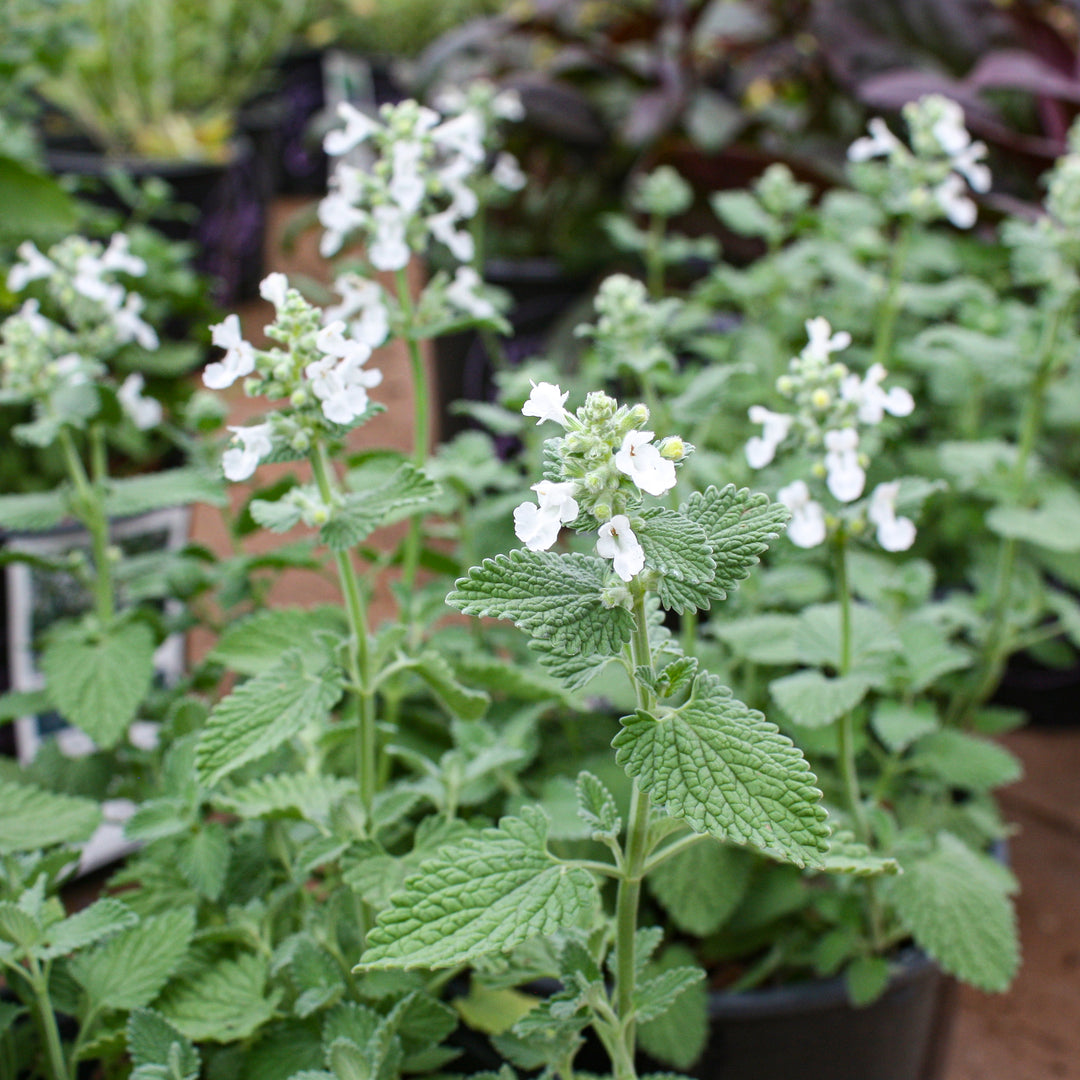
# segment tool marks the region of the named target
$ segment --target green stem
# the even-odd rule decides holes
[[[878,313],[872,363],[880,363],[885,367],[891,353],[896,322],[899,312],[899,291],[906,262],[912,233],[912,223],[906,220],[900,227],[893,246],[887,290]]]
[[[411,369],[414,404],[414,437],[413,462],[418,468],[422,468],[426,460],[430,438],[429,405],[429,388],[426,370],[418,341],[415,335],[415,314],[406,269],[396,271],[397,298],[406,322],[406,339]],[[403,556],[402,582],[407,592],[412,592],[418,570],[422,543],[422,519],[420,515],[414,515],[410,518]]]
[[[75,513],[90,535],[94,568],[93,589],[96,613],[102,625],[109,625],[115,614],[115,600],[108,552],[109,546],[108,518],[104,506],[104,488],[105,482],[103,452],[95,448],[93,453],[95,474],[93,483],[88,477],[68,427],[60,427],[59,440],[68,472],[76,491]]]
[[[71,1080],[71,1075],[66,1061],[54,1011],[49,997],[47,979],[37,959],[31,955],[30,960],[29,980],[33,993],[49,1065],[49,1070],[52,1080]]]
[[[666,217],[655,213],[650,216],[647,246],[644,254],[646,266],[648,296],[654,301],[663,298],[665,286],[665,272],[664,261],[661,249],[666,223]]]
[[[646,876],[673,856],[707,838],[705,834],[691,833],[681,837],[650,856],[644,868],[644,872]]]
[[[343,594],[350,631],[349,650],[349,675],[357,689],[356,698],[358,713],[357,742],[357,775],[362,806],[370,819],[374,798],[378,788],[378,755],[372,674],[370,668],[369,635],[366,609],[356,570],[348,551],[336,551],[335,556],[339,582]],[[335,486],[332,479],[332,469],[323,444],[318,442],[311,456],[312,471],[323,500],[328,506],[334,503]]]

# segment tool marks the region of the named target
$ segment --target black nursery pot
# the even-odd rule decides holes
[[[86,197],[101,206],[124,213],[128,208],[104,181],[111,171],[119,170],[136,181],[160,177],[174,190],[176,201],[194,209],[190,219],[164,218],[150,222],[170,239],[194,242],[197,249],[196,267],[214,280],[215,300],[225,306],[256,295],[263,274],[269,186],[251,141],[244,138],[235,139],[232,159],[226,164],[107,156],[91,150],[46,147],[47,164],[54,174],[79,176],[102,182]]]
[[[713,993],[709,1000],[710,1031],[706,1050],[689,1074],[702,1080],[877,1080],[943,1080],[945,1053],[953,1006],[954,983],[924,954],[911,948],[897,957],[894,974],[885,993],[874,1004],[858,1009],[849,1004],[842,978],[734,994]]]

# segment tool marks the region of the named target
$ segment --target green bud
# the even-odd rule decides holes
[[[296,407],[301,407],[309,402],[310,396],[307,390],[302,387],[298,387],[290,396],[290,403]]]
[[[581,410],[581,417],[586,426],[593,426],[611,419],[615,414],[617,407],[617,401],[602,391],[593,391],[588,394]]]
[[[613,580],[602,588],[600,596],[601,602],[604,607],[610,609],[622,607],[628,610],[633,610],[633,597],[627,585],[619,580]]]
[[[679,436],[669,436],[662,441],[659,448],[660,453],[663,458],[674,461],[682,461],[694,448],[687,443]]]
[[[298,453],[306,453],[310,446],[310,437],[305,431],[299,431],[294,434],[290,440],[290,445],[293,450]]]
[[[828,409],[832,403],[832,396],[826,388],[822,387],[818,387],[811,393],[810,400],[812,407],[818,411],[824,411]]]
[[[629,430],[641,429],[649,422],[650,414],[648,407],[643,402],[635,405],[629,410],[628,419],[630,426]]]
[[[778,392],[782,395],[790,398],[795,392],[795,381],[791,375],[786,374],[780,376],[777,380],[776,385]]]
[[[591,512],[598,522],[603,523],[609,521],[613,515],[612,507],[609,503],[603,502],[598,502],[591,508]]]
[[[292,364],[287,360],[281,360],[273,367],[272,374],[275,379],[282,382],[288,381],[292,375]]]
[[[243,386],[245,394],[250,397],[258,396],[261,393],[264,383],[263,379],[258,376],[250,376],[245,379]]]
[[[631,197],[631,205],[636,211],[668,218],[686,212],[692,204],[693,192],[690,186],[673,167],[665,165],[659,167],[638,182]]]

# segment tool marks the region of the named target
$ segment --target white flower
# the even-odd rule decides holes
[[[403,268],[408,264],[411,253],[406,241],[405,220],[400,208],[394,205],[380,205],[373,211],[372,220],[374,235],[368,249],[368,255],[371,263],[378,271],[395,271]]]
[[[501,152],[496,158],[491,175],[497,185],[509,191],[517,191],[522,189],[527,183],[526,177],[517,160],[513,155],[507,152]]]
[[[426,184],[422,170],[423,144],[414,140],[402,140],[395,143],[392,148],[392,175],[387,189],[392,199],[406,215],[412,215],[418,210],[424,199],[426,192]]]
[[[114,313],[120,309],[125,299],[126,291],[121,285],[105,281],[102,276],[105,271],[102,261],[90,254],[84,254],[76,261],[76,272],[71,284],[75,290],[86,298],[99,302],[110,312]]]
[[[471,267],[459,267],[452,282],[446,287],[445,294],[447,301],[457,308],[478,319],[488,319],[496,316],[496,310],[493,304],[479,293],[484,284],[476,270]]]
[[[88,382],[87,363],[81,355],[74,353],[70,353],[59,357],[52,364],[52,372],[70,386],[84,385]]]
[[[329,156],[340,156],[347,153],[365,141],[381,129],[379,124],[347,102],[341,102],[338,107],[338,116],[345,121],[345,127],[327,133],[323,141],[323,148]]]
[[[676,471],[674,462],[662,457],[658,447],[652,444],[654,433],[650,431],[630,431],[625,434],[620,450],[615,453],[615,464],[619,471],[628,476],[639,489],[656,497],[676,486]]]
[[[435,239],[445,245],[459,262],[470,262],[475,252],[475,247],[472,235],[468,231],[455,229],[458,218],[452,205],[446,210],[428,217],[425,222]]]
[[[532,388],[529,398],[522,408],[522,414],[527,417],[537,417],[537,425],[549,420],[555,421],[564,427],[567,426],[568,414],[564,406],[570,391],[562,392],[558,385],[543,381],[538,384],[530,380]]]
[[[371,354],[371,346],[364,342],[345,338],[346,325],[344,321],[338,320],[323,327],[316,335],[315,346],[322,353],[333,358],[350,360],[360,363],[365,362]]]
[[[954,171],[960,174],[974,191],[984,193],[990,190],[992,177],[989,167],[981,160],[987,154],[987,147],[982,141],[972,143],[951,158],[951,165]]]
[[[271,452],[273,445],[271,435],[272,429],[270,421],[262,424],[245,427],[228,427],[234,434],[234,443],[238,443],[224,452],[222,462],[224,474],[229,481],[243,481],[253,474],[261,459]]]
[[[432,137],[439,149],[447,153],[461,158],[475,167],[484,161],[485,153],[483,142],[485,131],[484,119],[475,110],[467,109],[457,116],[445,121],[432,130]]]
[[[320,223],[326,231],[320,241],[319,248],[321,256],[328,258],[337,253],[349,235],[367,223],[368,215],[356,205],[363,197],[363,173],[358,169],[338,163],[330,182],[330,193],[319,202],[317,214]]]
[[[934,94],[923,99],[919,104],[930,107],[938,115],[931,127],[931,133],[945,154],[951,158],[964,151],[970,144],[970,135],[966,128],[963,108],[956,102],[941,95]]]
[[[211,389],[224,389],[232,385],[237,379],[245,377],[255,370],[255,359],[253,346],[242,338],[239,316],[234,313],[227,316],[224,321],[211,327],[213,345],[227,350],[223,360],[208,364],[203,373],[203,384]]]
[[[861,496],[865,483],[865,473],[858,461],[859,434],[854,427],[825,431],[824,440],[826,451],[824,462],[827,473],[826,482],[829,490],[840,502],[850,502]]]
[[[32,241],[27,240],[18,245],[17,253],[21,261],[12,266],[7,278],[7,288],[15,293],[22,291],[32,281],[51,276],[56,268],[54,263],[38,250]]]
[[[40,303],[35,299],[27,299],[18,311],[18,316],[26,322],[32,333],[39,337],[43,337],[52,333],[56,326],[51,320],[40,314]]]
[[[751,468],[762,468],[771,462],[779,445],[786,437],[794,420],[793,416],[773,412],[759,405],[753,405],[748,412],[750,421],[764,425],[761,436],[755,436],[748,440],[745,449],[747,461]]]
[[[134,372],[128,375],[117,392],[117,397],[122,407],[139,430],[148,430],[160,424],[163,414],[162,404],[157,400],[143,395],[146,380],[141,373]]]
[[[848,160],[855,162],[862,162],[876,157],[887,156],[903,144],[889,129],[882,118],[872,118],[868,124],[869,135],[856,139],[849,147],[847,153]]]
[[[145,261],[140,257],[131,254],[129,250],[129,237],[122,233],[116,233],[111,237],[109,245],[103,254],[101,260],[101,265],[105,270],[126,273],[132,276],[142,276],[146,273],[147,267]]]
[[[557,483],[546,480],[532,486],[538,497],[538,505],[528,502],[520,504],[514,511],[515,532],[519,539],[531,550],[547,550],[555,543],[562,525],[575,519],[579,512],[578,502],[573,497],[576,485],[573,481]]]
[[[851,343],[851,334],[845,331],[833,332],[829,322],[823,317],[817,317],[806,321],[805,327],[809,340],[800,355],[805,359],[811,359],[823,364],[827,363],[833,353],[847,348]]]
[[[344,274],[335,281],[334,289],[342,299],[341,304],[325,308],[324,319],[327,324],[340,320],[348,323],[351,337],[374,348],[384,343],[389,331],[389,317],[382,288],[378,283],[354,274]]]
[[[900,485],[898,481],[876,485],[867,506],[867,518],[877,526],[877,540],[885,550],[893,552],[907,550],[914,544],[916,533],[914,524],[909,518],[896,516],[895,507]]]
[[[627,582],[643,569],[645,561],[644,551],[630,527],[627,516],[619,514],[599,527],[596,551],[601,557],[613,559],[613,569],[622,580]]]
[[[155,330],[140,317],[144,304],[142,297],[134,293],[128,293],[124,305],[112,313],[112,320],[118,334],[123,342],[134,341],[147,351],[158,348],[159,340]]]
[[[951,223],[957,227],[965,229],[973,226],[977,217],[977,206],[967,195],[967,187],[963,178],[956,173],[950,173],[933,191],[934,198]]]
[[[777,494],[778,501],[788,508],[792,515],[787,531],[787,536],[797,546],[804,548],[814,547],[825,541],[826,531],[824,512],[820,504],[811,498],[806,483],[801,480],[797,480],[782,489]]]
[[[365,412],[369,404],[368,390],[380,384],[382,380],[382,372],[377,369],[367,369],[362,366],[371,353],[371,347],[365,342],[344,339],[345,322],[338,320],[323,328],[316,337],[316,347],[325,354],[322,359],[308,364],[304,372],[311,382],[314,394],[320,400],[323,415],[333,423],[344,425],[350,423]]]
[[[893,387],[887,393],[880,385],[888,373],[880,363],[874,363],[862,379],[856,374],[850,374],[843,379],[840,389],[841,398],[857,405],[857,418],[861,423],[875,425],[881,422],[885,413],[898,417],[910,415],[914,408],[914,401],[910,393],[902,387]]]
[[[259,287],[260,296],[274,305],[275,309],[279,312],[284,308],[289,288],[288,280],[285,274],[276,271],[264,278]]]
[[[523,120],[525,116],[525,109],[518,91],[513,89],[507,89],[496,94],[492,101],[492,111],[497,118],[515,122]]]

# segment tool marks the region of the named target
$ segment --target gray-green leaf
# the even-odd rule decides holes
[[[664,908],[677,928],[699,937],[705,937],[717,930],[739,906],[749,886],[756,860],[745,850],[716,842],[710,838],[704,838],[669,858],[649,874],[646,881],[650,891]]]
[[[859,676],[830,677],[820,672],[807,670],[777,679],[769,684],[770,693],[777,704],[796,724],[812,728],[825,727],[842,717],[862,701],[870,687],[869,681]]]
[[[101,820],[101,810],[97,803],[84,798],[59,794],[28,785],[17,784],[0,777],[0,854],[31,851],[63,843],[78,843],[90,838]]]

